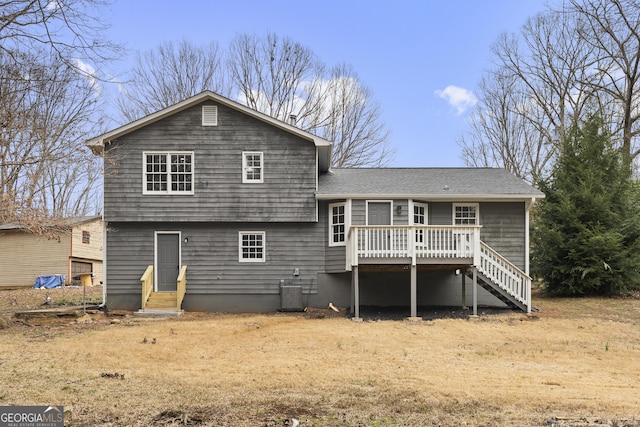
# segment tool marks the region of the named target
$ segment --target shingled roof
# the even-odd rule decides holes
[[[543,193],[521,180],[505,169],[495,168],[357,168],[352,169],[333,169],[328,173],[319,176],[317,199],[328,199],[350,197],[389,198],[420,198],[434,200],[521,200],[544,197]]]

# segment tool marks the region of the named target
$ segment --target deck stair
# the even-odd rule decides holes
[[[531,299],[530,290],[531,278],[516,266],[487,245],[481,241],[481,250],[480,263],[477,267],[477,283],[508,306],[527,312],[531,312]],[[473,272],[467,269],[467,274],[471,277]]]
[[[518,300],[512,295],[511,295],[505,290],[482,274],[483,273],[478,272],[478,285],[479,285],[508,306],[512,308],[521,310],[527,313],[527,305],[524,303]]]

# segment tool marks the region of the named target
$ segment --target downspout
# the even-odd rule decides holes
[[[103,242],[102,246],[103,250],[102,249],[103,254],[102,275],[103,288],[102,293],[102,302],[99,307],[106,307],[106,304],[107,272],[107,223],[104,219],[104,212],[102,216],[103,228]],[[104,203],[103,205],[103,212],[104,210]],[[103,197],[104,199],[104,192]]]
[[[105,204],[105,161],[106,155],[104,149],[104,143],[103,141],[102,159],[103,157],[102,173],[103,187],[102,200],[102,215],[101,215],[103,227],[102,254],[103,263],[102,266],[102,281],[103,285],[102,296],[102,302],[99,307],[106,308],[107,282],[107,227],[108,225],[104,218]]]
[[[317,197],[319,185],[319,159],[318,148],[316,145],[315,154],[315,185],[316,203],[316,207],[315,218],[316,224],[319,220],[319,201]]]
[[[73,246],[74,228],[75,228],[72,224],[71,228],[70,239],[70,250],[69,257],[67,263],[67,278],[66,282],[70,284],[72,279],[71,274],[72,270],[71,265],[72,267],[73,251]]]

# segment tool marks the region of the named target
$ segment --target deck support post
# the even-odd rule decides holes
[[[466,268],[463,268],[459,270],[461,274],[461,293],[462,305],[462,309],[467,309],[466,292]]]
[[[411,306],[410,310],[411,312],[410,319],[417,319],[417,266],[412,263],[410,273],[410,294],[411,292],[410,301]]]
[[[353,320],[360,320],[360,311],[359,284],[358,265],[352,267],[352,281],[353,293],[354,311],[354,315]]]
[[[473,286],[472,290],[473,298],[473,316],[477,316],[477,289],[478,285],[477,274],[477,268],[473,267],[472,271],[473,277]]]

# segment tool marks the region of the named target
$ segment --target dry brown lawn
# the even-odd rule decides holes
[[[516,313],[482,316],[476,319],[441,319],[420,322],[396,321],[354,321],[321,309],[302,314],[240,315],[187,313],[180,319],[142,320],[131,315],[105,316],[97,312],[81,318],[17,319],[10,316],[16,309],[41,303],[43,290],[0,291],[0,314],[5,328],[0,331],[0,405],[64,405],[66,426],[194,425],[223,426],[355,426],[525,426],[640,425],[640,299],[534,299],[541,311],[530,317]],[[65,293],[65,303],[72,303],[77,293]],[[55,302],[60,299],[55,290],[50,292]]]

